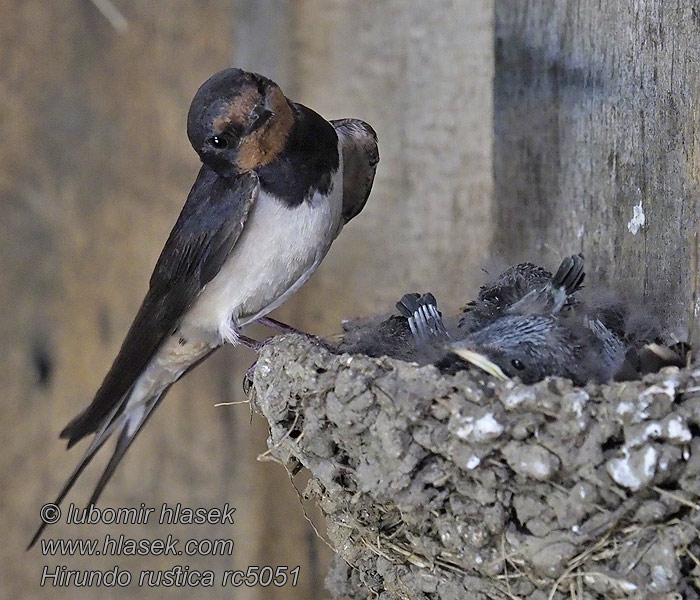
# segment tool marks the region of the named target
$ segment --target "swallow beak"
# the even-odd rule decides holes
[[[270,95],[266,94],[263,104],[263,111],[267,119],[268,118],[275,115],[274,111],[271,105],[270,99]]]
[[[448,350],[473,365],[481,369],[496,378],[502,381],[506,381],[510,379],[502,370],[498,365],[494,363],[484,355],[465,348],[450,346]]]
[[[263,104],[259,105],[253,112],[254,119],[251,124],[246,130],[243,136],[241,136],[241,140],[245,137],[261,127],[275,114],[273,110],[269,108],[268,99],[266,98]]]

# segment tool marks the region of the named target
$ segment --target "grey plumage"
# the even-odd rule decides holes
[[[343,323],[343,333],[335,341],[332,348],[337,353],[360,354],[373,357],[387,356],[409,362],[422,362],[421,357],[423,353],[418,347],[409,327],[408,321],[404,316],[394,315],[380,315],[368,318],[351,320]]]
[[[533,383],[547,376],[558,376],[570,378],[577,384],[585,384],[586,377],[581,371],[581,359],[583,352],[583,340],[576,334],[576,330],[568,326],[554,315],[508,314],[471,333],[465,338],[449,345],[449,350],[474,364],[475,357],[463,351],[466,350],[481,355],[497,366],[506,377],[517,377],[525,383]]]
[[[499,283],[484,295],[488,298],[499,298],[501,302],[490,302],[491,313],[497,316],[489,321],[481,321],[481,326],[473,329],[465,338],[449,345],[449,349],[459,357],[507,377],[518,377],[525,383],[532,383],[551,375],[567,377],[579,384],[585,382],[586,376],[581,370],[581,358],[585,342],[570,322],[561,318],[560,314],[564,306],[573,306],[573,296],[580,288],[584,279],[583,258],[581,254],[565,257],[554,276],[546,276],[547,272],[530,264],[516,266],[510,277],[507,272],[499,278]]]
[[[385,355],[424,364],[435,364],[444,372],[450,373],[467,367],[469,363],[448,350],[449,344],[469,342],[473,333],[476,346],[484,345],[488,336],[503,336],[508,324],[527,334],[533,329],[533,338],[529,344],[525,339],[521,345],[514,345],[516,337],[506,336],[503,341],[508,351],[521,353],[545,342],[546,332],[552,344],[559,338],[568,339],[564,332],[545,320],[533,319],[528,327],[527,319],[511,319],[515,316],[557,315],[565,306],[571,305],[573,296],[581,286],[584,277],[582,256],[576,255],[565,258],[555,275],[544,269],[530,263],[522,263],[505,271],[490,285],[482,287],[476,300],[468,305],[467,313],[455,323],[445,324],[432,293],[404,295],[396,306],[400,314],[383,320],[375,319],[350,328],[338,346],[338,351],[362,353],[373,356]],[[499,325],[498,321],[506,317],[510,318]],[[487,327],[485,335],[476,335]],[[538,331],[542,334],[538,338],[534,331]]]
[[[460,363],[449,357],[449,353],[488,369],[499,376],[510,377],[517,376],[529,384],[548,375],[562,375],[582,382],[582,376],[578,371],[583,343],[573,328],[569,327],[558,317],[564,306],[571,304],[573,296],[580,288],[584,278],[583,258],[580,254],[564,258],[555,275],[530,263],[523,263],[504,272],[493,285],[482,288],[476,301],[472,305],[468,320],[461,319],[458,330],[452,337],[445,327],[432,294],[416,295],[405,295],[396,307],[406,315],[418,347],[422,348],[428,357],[448,371],[459,368]]]
[[[529,263],[521,263],[507,269],[491,283],[481,287],[477,298],[465,306],[459,322],[460,329],[465,333],[482,327],[508,312],[526,314],[545,314],[549,312],[559,312],[563,307],[572,304],[573,295],[580,289],[585,275],[583,271],[583,256],[579,254],[564,258],[555,275],[542,267]]]
[[[648,304],[637,306],[616,296],[585,301],[578,294],[584,279],[584,260],[580,254],[564,258],[554,275],[545,269],[531,263],[522,263],[507,269],[492,283],[481,288],[476,299],[467,305],[458,321],[443,320],[433,293],[406,293],[396,305],[400,316],[365,321],[361,326],[350,327],[338,349],[347,352],[360,352],[374,356],[385,355],[421,364],[434,364],[447,374],[475,365],[500,378],[517,377],[525,383],[532,383],[548,376],[567,377],[580,386],[589,381],[602,382],[618,379],[633,379],[667,365],[682,366],[687,348],[681,344],[670,345],[662,340],[660,324],[653,306]]]
[[[588,355],[588,364],[591,371],[602,368],[608,379],[623,380],[636,379],[648,373],[655,372],[666,366],[684,366],[689,346],[666,335],[658,306],[649,300],[642,302],[605,289],[585,300],[581,308],[585,324],[595,338],[593,345],[599,344],[603,351],[598,355]]]
[[[418,345],[423,346],[437,342],[441,344],[450,338],[437,307],[437,302],[432,293],[420,294],[413,293],[404,295],[396,305],[400,313],[407,318],[409,327]]]

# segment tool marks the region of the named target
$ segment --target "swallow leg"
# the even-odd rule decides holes
[[[286,324],[275,319],[268,317],[261,317],[258,322],[268,327],[275,329],[284,333],[296,334],[305,335],[310,335],[292,326]]]

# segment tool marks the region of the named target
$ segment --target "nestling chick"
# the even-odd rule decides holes
[[[581,286],[584,278],[583,267],[583,256],[579,254],[565,258],[554,276],[547,270],[531,263],[521,263],[504,271],[495,281],[481,288],[477,298],[465,306],[459,322],[460,328],[466,333],[484,326],[511,310],[522,313],[529,312],[533,314],[551,312],[563,296],[565,304],[573,303],[573,295]],[[559,290],[557,298],[552,297],[552,293],[555,289]],[[556,306],[556,312],[562,309]]]

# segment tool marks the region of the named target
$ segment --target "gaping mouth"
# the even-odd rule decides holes
[[[465,348],[453,347],[447,348],[452,352],[464,360],[478,367],[487,373],[502,381],[506,381],[510,379],[503,371],[500,367],[485,356],[481,354]]]

